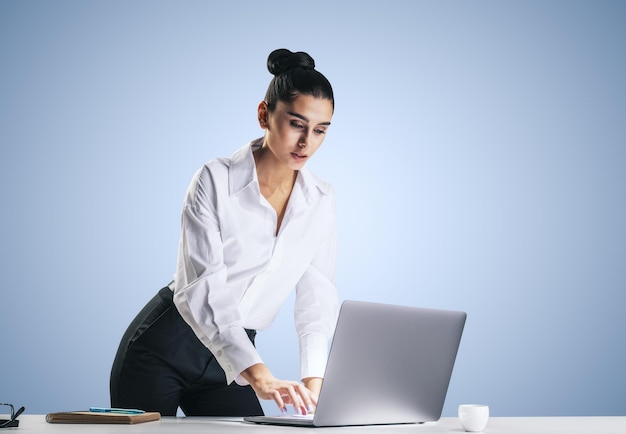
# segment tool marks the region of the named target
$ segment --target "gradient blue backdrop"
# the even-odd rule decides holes
[[[26,406],[28,414],[108,405],[108,374],[120,337],[138,310],[174,273],[181,201],[193,172],[208,159],[229,154],[260,134],[255,111],[271,78],[264,65],[269,51],[280,47],[308,51],[335,87],[337,106],[328,139],[309,167],[335,185],[338,194],[340,239],[338,283],[342,298],[466,310],[469,316],[443,415],[454,415],[458,403],[487,403],[495,415],[626,415],[626,315],[626,125],[626,3],[622,1],[283,1],[0,1],[0,214],[2,294],[0,300],[0,400]],[[274,326],[257,338],[261,353],[278,377],[297,378],[299,356],[288,305]]]

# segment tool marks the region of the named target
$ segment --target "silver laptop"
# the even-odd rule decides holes
[[[315,413],[307,416],[292,415],[244,417],[245,421],[257,423],[323,427],[334,426],[421,423],[440,419],[466,318],[466,312],[423,308],[354,301],[343,301],[330,351],[323,384]]]

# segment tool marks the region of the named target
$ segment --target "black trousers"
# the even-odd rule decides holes
[[[110,382],[111,407],[136,408],[148,411],[158,411],[164,416],[175,416],[179,406],[186,416],[242,416],[263,414],[258,398],[250,386],[241,387],[234,382],[227,386],[224,372],[211,352],[201,343],[187,323],[183,320],[173,302],[173,295],[169,287],[164,287],[147,304],[132,322],[123,336],[112,367]],[[255,331],[247,330],[250,339],[254,343]]]

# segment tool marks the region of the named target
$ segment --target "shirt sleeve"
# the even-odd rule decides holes
[[[337,232],[334,209],[334,194],[331,200],[333,204],[331,218],[328,232],[309,266],[296,286],[296,297],[294,310],[295,324],[299,340],[300,352],[300,371],[301,379],[312,377],[323,377],[328,355],[328,346],[334,332],[339,308],[338,296],[335,284],[336,252],[337,248]]]
[[[240,375],[243,370],[262,361],[242,325],[238,307],[238,301],[228,289],[227,282],[227,270],[224,260],[219,221],[216,210],[216,183],[213,175],[206,166],[196,174],[190,186],[184,203],[181,221],[181,235],[179,246],[175,279],[174,302],[182,317],[190,326],[201,342],[211,351],[226,374],[228,384],[235,380],[241,385],[248,384]]]

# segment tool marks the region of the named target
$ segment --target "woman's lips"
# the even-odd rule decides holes
[[[291,153],[292,157],[297,161],[303,161],[307,159],[308,157],[305,155],[300,154],[296,153]]]

